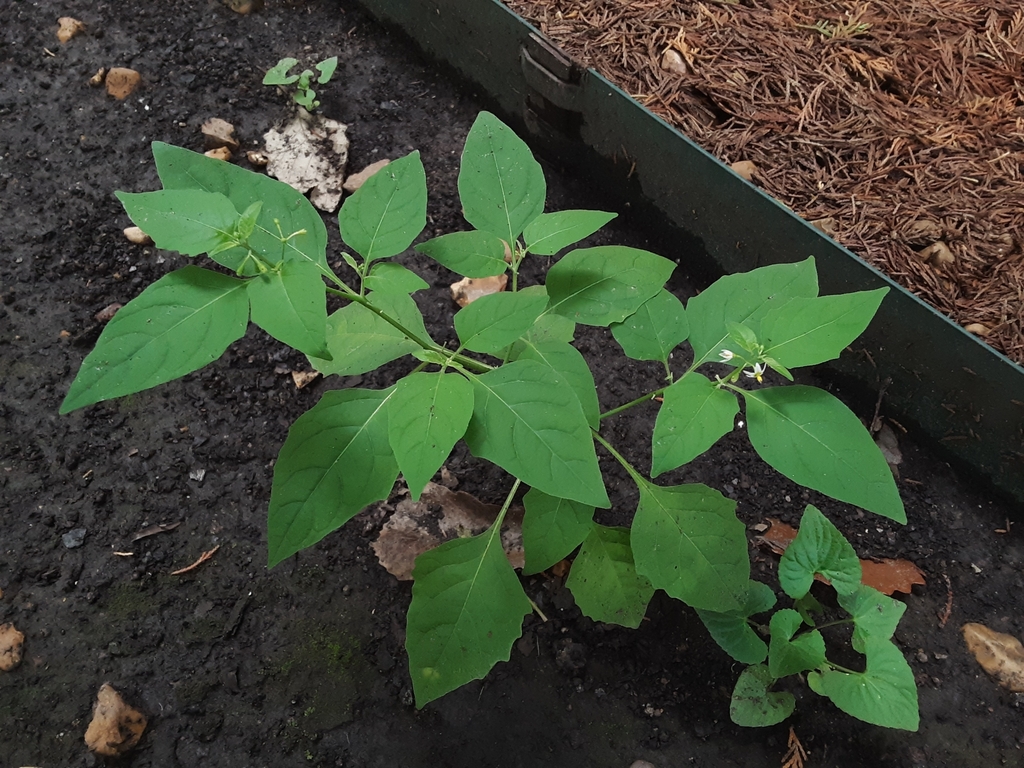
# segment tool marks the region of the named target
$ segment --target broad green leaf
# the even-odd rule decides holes
[[[762,267],[749,272],[722,277],[700,294],[689,301],[686,308],[690,329],[689,340],[694,350],[695,365],[712,360],[717,360],[719,352],[730,340],[727,323],[733,322],[757,329],[761,320],[770,310],[798,297],[814,297],[818,295],[817,277],[813,257],[802,262]]]
[[[236,228],[237,237],[244,241],[250,237],[255,229],[256,224],[260,213],[262,209],[262,201],[258,201],[251,204],[240,216]]]
[[[389,443],[388,433],[387,404],[394,388],[381,391],[352,389],[328,391],[316,405],[293,423],[275,464],[268,518],[268,563],[270,567],[302,549],[311,546],[342,525],[369,504],[388,497],[399,471]]]
[[[576,501],[550,496],[534,487],[523,498],[525,513],[522,527],[523,545],[525,556],[524,575],[531,575],[547,569],[568,555],[584,540],[591,530],[594,507]]]
[[[651,476],[654,477],[688,463],[711,447],[719,439],[733,429],[735,416],[740,409],[735,394],[717,387],[715,383],[698,373],[690,372],[665,390],[662,404],[659,410],[652,436],[652,461]]]
[[[428,373],[418,372],[405,377],[398,382],[388,407],[389,441],[414,501],[418,500],[422,489],[449,455],[454,445],[464,434],[472,414],[473,404],[473,389],[469,382],[459,374]]]
[[[906,605],[885,595],[869,586],[860,585],[855,592],[838,595],[838,603],[853,617],[854,629],[852,644],[856,651],[864,652],[865,642],[871,639],[882,640],[891,639],[900,620],[906,609]]]
[[[673,349],[687,338],[689,331],[683,305],[678,298],[663,288],[640,306],[638,310],[620,323],[611,324],[612,334],[627,356],[635,360],[667,361]]]
[[[315,67],[320,73],[316,81],[320,84],[326,84],[332,77],[336,70],[338,63],[338,57],[334,56],[317,63]]]
[[[523,233],[523,238],[528,252],[538,255],[550,256],[592,234],[616,217],[617,214],[591,210],[565,210],[552,213],[542,213],[531,221],[526,227]]]
[[[419,708],[468,682],[484,677],[496,662],[508,660],[512,644],[520,635],[523,618],[532,608],[503,550],[497,526],[478,536],[454,539],[417,557],[413,576],[412,601],[407,614],[406,645],[416,703]]]
[[[271,272],[249,279],[246,284],[250,302],[252,321],[276,339],[310,356],[331,360],[331,355],[327,348],[325,333],[327,321],[325,288],[320,271],[312,263],[303,261],[285,261],[278,272]]]
[[[776,602],[776,597],[771,588],[761,582],[751,581],[745,593],[740,609],[724,612],[697,610],[697,614],[713,638],[724,651],[737,661],[747,664],[757,664],[764,661],[768,654],[768,647],[750,625],[749,617],[770,610]]]
[[[598,429],[600,424],[600,409],[594,379],[586,360],[576,348],[563,341],[549,340],[535,342],[523,339],[513,345],[510,359],[533,360],[549,367],[564,378],[576,394],[588,423],[594,429]]]
[[[825,642],[819,631],[815,630],[793,637],[803,624],[800,614],[796,610],[784,609],[773,614],[770,623],[770,645],[768,658],[771,675],[777,679],[816,668],[825,661]]]
[[[85,359],[60,408],[62,414],[94,403],[147,389],[183,376],[217,359],[231,343],[244,335],[247,326],[249,310],[244,281],[188,265],[159,279],[121,309],[105,327],[94,348]]]
[[[497,236],[511,247],[528,223],[542,213],[546,194],[546,184],[541,167],[534,158],[528,146],[507,126],[491,113],[481,112],[472,126],[465,143],[458,180],[459,194],[466,220],[476,228]]]
[[[227,196],[237,211],[245,211],[256,202],[263,202],[255,227],[248,241],[248,246],[268,263],[275,264],[282,260],[311,261],[326,277],[334,276],[326,260],[327,231],[322,218],[306,197],[287,184],[260,173],[161,142],[153,142],[152,147],[158,173],[165,189],[186,190],[194,189],[220,193]],[[218,254],[217,262],[234,269],[243,264],[247,252],[243,247]],[[243,274],[252,275],[258,272],[249,264],[243,267]]]
[[[632,525],[632,544],[637,571],[648,578],[655,587],[697,609],[720,611],[737,610],[743,605],[749,581],[750,566],[744,525],[735,516],[736,503],[715,490],[701,484],[661,487],[635,476],[640,492],[640,500]]]
[[[550,301],[549,311],[563,315],[582,325],[606,326],[623,320],[637,311],[641,305],[661,291],[675,266],[670,260],[644,250],[623,246],[601,246],[592,248],[574,250],[564,256],[547,271],[546,286]]]
[[[454,324],[463,346],[472,351],[486,353],[495,353],[513,342],[530,329],[547,304],[547,298],[543,294],[518,292],[514,293],[499,292],[480,297],[457,312],[454,317]]]
[[[781,557],[778,573],[781,587],[791,598],[798,599],[806,595],[816,574],[820,574],[830,582],[838,594],[845,595],[855,592],[861,584],[861,569],[860,562],[853,547],[830,521],[811,504],[805,509],[797,535]]]
[[[576,326],[575,322],[566,317],[548,312],[544,312],[537,320],[532,328],[523,335],[523,340],[535,343],[546,341],[559,341],[568,343],[574,340]],[[519,292],[524,292],[531,289],[524,289]],[[534,286],[540,288],[544,286]]]
[[[813,365],[834,359],[865,330],[889,288],[881,288],[875,290],[812,298],[796,298],[768,312],[761,321],[761,337],[766,347],[765,354],[787,368]]]
[[[287,75],[288,71],[298,63],[298,59],[287,57],[282,59],[273,67],[265,73],[262,83],[265,85],[287,85],[295,82],[299,79],[299,75]]]
[[[575,559],[566,584],[584,615],[594,620],[634,628],[639,627],[654,591],[649,581],[636,573],[630,546],[630,533],[628,528],[593,525],[591,531],[584,541],[580,552]]]
[[[795,699],[790,692],[778,692],[772,693],[768,690],[775,680],[766,666],[759,664],[747,668],[741,674],[733,691],[730,708],[730,716],[733,722],[743,727],[760,727],[773,725],[783,721],[794,711]]]
[[[133,222],[151,237],[158,248],[176,251],[187,256],[193,256],[213,250],[232,237],[240,216],[231,201],[222,194],[195,190],[165,190],[135,194],[122,192],[115,193]]]
[[[849,673],[832,669],[808,674],[807,681],[813,691],[830,699],[841,710],[866,722],[885,727],[916,731],[919,725],[918,697],[913,672],[899,649],[890,641],[871,638],[865,641],[864,650],[867,659],[865,673]]]
[[[744,392],[749,438],[756,451],[772,467],[799,484],[902,523],[906,522],[904,508],[890,468],[881,452],[857,417],[834,396],[818,388],[798,385]]]
[[[425,174],[418,150],[389,164],[368,178],[359,189],[345,200],[337,216],[343,241],[369,261],[394,256],[406,250],[425,226],[427,193]]]
[[[479,278],[502,275],[509,266],[505,260],[505,246],[501,238],[488,232],[476,230],[450,233],[417,245],[415,250],[425,253],[443,266],[458,274],[472,278]]]
[[[609,506],[589,427],[576,395],[564,379],[550,368],[531,360],[518,360],[472,379],[475,395],[474,414],[464,439],[474,455],[491,461],[528,484],[549,494],[604,508]]]
[[[372,265],[370,272],[364,280],[364,286],[367,290],[382,293],[400,293],[409,294],[429,288],[429,284],[427,283],[415,273],[403,266],[394,262],[380,262]]]
[[[331,314],[327,323],[327,345],[333,360],[310,357],[310,361],[314,368],[324,374],[353,375],[364,373],[421,348],[417,343],[408,339],[402,332],[359,303],[352,303]],[[373,293],[367,297],[375,306],[424,339],[428,338],[419,309],[411,297],[402,293]]]

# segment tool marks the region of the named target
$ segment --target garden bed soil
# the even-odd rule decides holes
[[[388,507],[370,509],[318,545],[267,571],[265,525],[273,463],[291,422],[331,387],[383,387],[411,366],[399,360],[378,373],[295,386],[288,371],[308,369],[308,361],[253,328],[216,363],[177,382],[60,417],[57,408],[101,327],[94,314],[113,303],[124,303],[186,259],[127,242],[121,230],[130,223],[112,193],[159,188],[148,144],[154,139],[201,150],[200,125],[213,116],[233,122],[247,150],[291,110],[286,97],[260,84],[263,72],[285,55],[312,61],[339,55],[337,79],[322,90],[322,113],[350,125],[350,170],[420,149],[431,190],[427,236],[463,228],[455,183],[462,142],[483,101],[459,88],[347,2],[268,2],[262,11],[242,16],[215,2],[107,2],[81,7],[41,0],[0,6],[0,174],[5,221],[0,248],[0,623],[11,622],[26,635],[24,662],[0,677],[0,766],[85,766],[97,764],[82,743],[96,691],[109,681],[150,719],[141,744],[121,762],[133,766],[627,766],[639,758],[659,766],[773,766],[781,764],[791,727],[809,753],[808,766],[986,766],[1019,764],[1024,744],[1018,698],[998,687],[966,652],[959,627],[969,620],[1024,636],[1024,550],[1008,506],[978,490],[901,432],[900,486],[910,522],[902,527],[799,489],[763,465],[739,429],[668,481],[702,481],[737,499],[740,518],[751,528],[771,515],[795,524],[808,500],[826,512],[864,557],[905,557],[924,569],[928,583],[904,598],[908,612],[895,636],[918,677],[921,729],[913,735],[859,723],[799,685],[796,715],[781,726],[744,730],[730,723],[727,703],[739,669],[714,644],[690,609],[658,595],[638,632],[594,623],[580,615],[561,580],[549,573],[523,579],[548,621],[529,615],[508,664],[421,710],[414,709],[402,640],[410,590],[379,567],[371,549]],[[613,407],[658,384],[659,367],[631,364],[597,331],[581,334],[577,346],[594,362],[602,406]],[[450,274],[411,252],[398,258],[431,284],[416,297],[435,340],[451,339]],[[654,404],[611,419],[605,432],[638,466],[646,465]],[[448,465],[464,489],[488,501],[500,501],[510,481],[457,450]],[[558,158],[544,158],[551,208],[603,207],[584,186],[560,174]],[[142,88],[122,102],[87,84],[99,67],[130,66],[142,74]],[[649,243],[625,211],[597,242],[621,242],[685,260],[673,243]],[[613,506],[601,522],[627,524],[636,490],[604,459]],[[63,45],[56,40],[56,19],[79,15],[87,31]],[[753,549],[754,577],[774,583],[774,556]],[[685,299],[700,289],[681,273],[671,286]],[[213,558],[186,574],[171,575],[216,546]],[[327,216],[332,264],[339,248],[335,220]],[[178,527],[137,540],[136,534],[160,523]],[[857,414],[870,420],[876,404],[852,401]],[[526,280],[538,281],[548,260],[537,260]]]
[[[507,0],[509,4],[582,65],[591,66],[725,163],[744,163],[754,183],[908,289],[1018,363],[1024,363],[1024,167],[1024,13],[1016,0],[880,0],[871,4],[847,0],[735,0],[609,3],[604,0]]]

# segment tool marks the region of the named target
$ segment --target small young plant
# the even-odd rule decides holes
[[[433,341],[412,294],[429,287],[419,276],[389,259],[408,249],[426,225],[425,173],[417,152],[389,164],[346,200],[337,216],[349,271],[342,280],[328,264],[324,221],[302,195],[273,179],[166,144],[152,145],[163,191],[118,195],[132,219],[162,248],[208,257],[232,274],[189,265],[158,280],[118,312],[83,363],[62,406],[62,413],[168,382],[214,360],[254,322],[279,341],[300,350],[326,377],[359,375],[409,355],[419,364],[386,389],[332,389],[294,423],[276,461],[268,517],[270,566],[323,539],[370,504],[387,498],[401,472],[415,500],[461,439],[475,457],[497,464],[511,476],[504,505],[486,533],[447,542],[417,558],[406,634],[411,679],[419,707],[483,675],[508,656],[532,604],[500,545],[501,525],[517,491],[525,484],[523,534],[526,574],[538,573],[577,551],[567,584],[583,613],[596,620],[637,628],[656,588],[694,608],[724,650],[750,667],[739,677],[731,711],[737,723],[760,726],[783,719],[794,707],[791,693],[770,691],[777,679],[806,672],[810,687],[856,717],[893,728],[917,728],[916,688],[909,667],[890,639],[903,606],[859,585],[859,564],[841,534],[812,507],[780,566],[780,586],[796,603],[771,617],[767,646],[749,618],[774,607],[775,590],[751,579],[747,538],[734,501],[704,484],[658,485],[652,479],[692,461],[732,430],[742,401],[751,445],[768,464],[798,484],[895,520],[905,522],[903,506],[887,463],[856,416],[831,394],[813,387],[765,385],[768,367],[791,379],[790,369],[832,360],[866,328],[887,289],[820,297],[813,258],[724,277],[684,305],[664,287],[675,264],[651,252],[624,246],[575,247],[552,264],[542,285],[520,285],[520,268],[528,258],[554,256],[601,228],[615,214],[577,210],[545,213],[545,176],[525,144],[493,115],[482,112],[467,137],[457,183],[465,217],[473,228],[423,242],[415,248],[462,277],[509,276],[510,291],[481,297],[455,314],[456,349]],[[589,365],[572,343],[578,325],[605,327],[629,358],[661,362],[667,384],[620,405],[600,404]],[[827,660],[809,589],[815,573],[830,581],[854,628],[852,648],[866,656],[866,671],[854,672]],[[635,407],[658,407],[649,477],[623,457],[601,430],[605,420]],[[595,521],[595,510],[610,505],[596,455],[598,444],[622,465],[640,492],[631,527],[608,527]],[[673,351],[687,342],[694,362],[684,371],[673,368]],[[327,293],[346,303],[328,316]]]
[[[298,62],[296,59],[288,57],[282,59],[273,67],[267,71],[262,81],[264,85],[274,85],[283,86],[294,85],[295,89],[293,100],[308,111],[312,112],[320,105],[320,101],[316,99],[316,92],[312,87],[314,82],[321,85],[325,84],[330,81],[337,67],[338,59],[337,56],[323,60],[314,66],[319,75],[309,69],[305,69],[299,74],[288,74]]]

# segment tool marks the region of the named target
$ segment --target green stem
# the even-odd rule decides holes
[[[840,626],[852,624],[856,622],[851,618],[847,619],[842,619],[836,620],[822,624],[816,626],[807,630],[809,631],[815,629],[820,630],[836,626]]]
[[[427,350],[436,350],[440,348],[435,344],[424,340],[408,329],[395,319],[373,305],[369,300],[347,288],[343,291],[327,286],[327,292],[343,297],[361,305],[401,332],[408,338]]]
[[[599,443],[618,461],[637,484],[638,486],[645,481],[644,479],[620,453],[605,439],[596,431],[592,430],[592,437]]]
[[[664,392],[668,387],[666,386],[648,393],[642,396],[599,415],[601,420],[612,416],[648,401]]]

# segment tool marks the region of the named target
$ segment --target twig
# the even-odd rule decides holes
[[[788,748],[783,760],[782,768],[803,768],[808,755],[796,735],[792,725],[789,730],[788,743]]]
[[[950,579],[947,574],[943,573],[943,577],[947,586],[947,600],[944,610],[938,614],[939,620],[939,627],[943,628],[949,619],[951,614],[953,598],[953,593]]]
[[[191,571],[197,568],[208,560],[219,550],[220,546],[219,544],[210,550],[203,552],[201,556],[196,561],[190,565],[181,569],[173,571],[170,575],[180,575]]]

